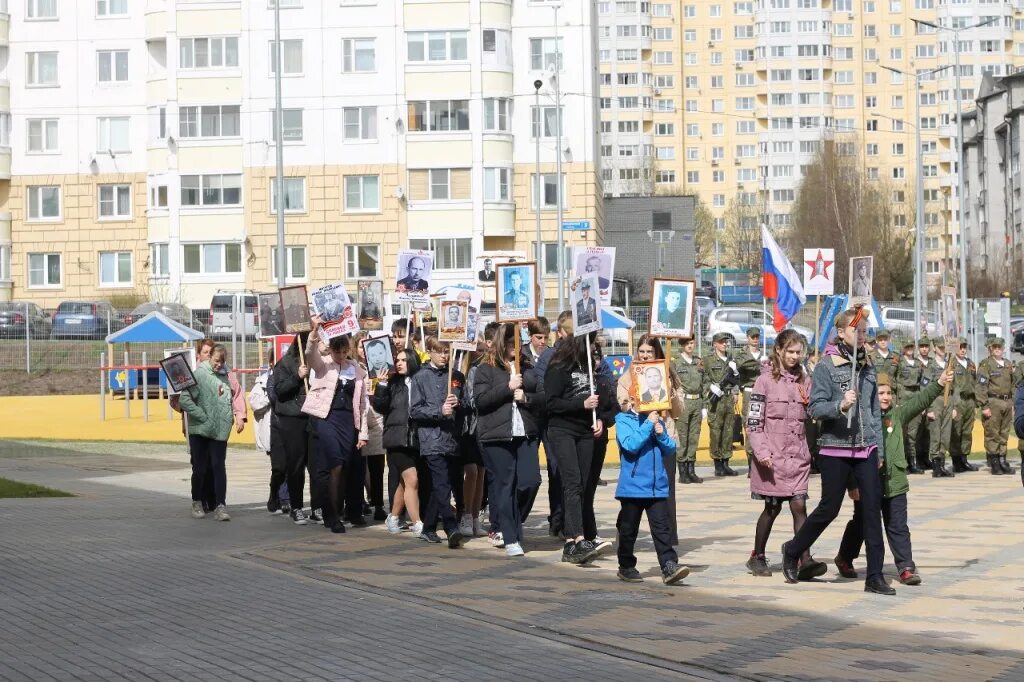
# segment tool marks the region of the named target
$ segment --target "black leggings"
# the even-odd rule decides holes
[[[554,426],[549,426],[548,435],[562,480],[564,525],[563,532],[568,541],[584,536],[584,487],[590,479],[592,466],[594,459],[594,438],[592,433],[577,434]]]
[[[381,509],[384,505],[384,480],[385,458],[384,454],[377,455],[369,455],[365,457],[366,465],[368,470],[369,488],[369,502],[372,507]]]

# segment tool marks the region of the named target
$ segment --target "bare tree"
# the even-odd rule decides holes
[[[722,260],[732,267],[751,270],[759,272],[762,266],[762,243],[760,227],[761,214],[757,201],[756,194],[752,194],[750,199],[741,197],[732,199],[724,215],[725,223],[722,236]]]
[[[909,204],[894,202],[894,190],[901,192],[906,185],[870,178],[855,152],[857,145],[856,136],[846,136],[833,140],[825,140],[817,157],[804,174],[792,212],[793,224],[789,242],[799,262],[803,248],[832,247],[836,249],[835,277],[837,294],[847,289],[849,257],[874,256],[873,292],[877,300],[895,300],[909,294],[913,288],[913,233],[902,225],[913,226],[913,210]]]
[[[658,196],[693,196],[695,201],[694,212],[694,233],[695,268],[702,268],[714,266],[715,226],[714,216],[698,192],[683,185],[673,183],[656,186],[654,194]]]

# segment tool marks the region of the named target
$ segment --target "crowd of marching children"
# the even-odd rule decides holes
[[[456,550],[472,537],[485,537],[512,558],[525,555],[523,526],[534,507],[541,484],[540,444],[547,454],[548,532],[563,539],[562,561],[584,565],[613,550],[613,544],[599,536],[594,503],[613,425],[619,453],[617,538],[618,578],[628,582],[641,581],[633,548],[645,513],[665,584],[674,584],[690,573],[677,556],[676,485],[702,483],[695,469],[695,451],[703,421],[707,419],[716,477],[736,476],[730,465],[738,412],[742,410],[751,498],[763,503],[746,567],[755,576],[773,575],[766,553],[769,534],[785,502],[793,518],[794,535],[782,545],[782,572],[788,583],[826,574],[828,568],[810,550],[850,496],[855,506],[834,561],[841,576],[858,577],[853,562],[866,546],[865,590],[885,595],[896,592],[882,577],[885,532],[903,585],[920,584],[908,530],[908,473],[918,472],[918,449],[927,440],[924,454],[935,477],[948,477],[944,458],[949,454],[957,471],[977,470],[968,460],[976,408],[981,408],[989,470],[994,474],[1014,473],[1005,457],[1014,388],[1024,383],[1024,370],[1003,358],[1001,341],[990,342],[990,355],[976,367],[966,356],[966,340],[948,360],[940,341],[932,357],[927,338],[896,356],[883,332],[869,339],[859,311],[850,309],[836,317],[834,337],[819,357],[794,330],[783,331],[764,352],[756,329],[749,332],[748,345],[732,353],[725,336],[716,336],[706,357],[695,357],[693,339],[683,340],[680,357],[670,364],[671,410],[638,412],[628,374],[617,379],[604,362],[594,335],[574,336],[570,312],[561,313],[553,330],[543,317],[529,323],[522,344],[519,324],[487,324],[477,350],[462,358],[434,337],[423,338],[402,319],[393,323],[394,369],[370,376],[360,342],[366,332],[322,340],[319,318],[255,384],[247,396],[255,418],[257,447],[270,455],[269,513],[286,515],[296,524],[321,523],[335,533],[366,526],[369,514],[391,533],[439,544]],[[226,349],[206,340],[198,347],[197,389],[180,395],[193,466],[192,515],[227,521],[225,447],[231,431],[243,430],[247,413],[239,384],[225,367]],[[645,334],[639,340],[634,360],[648,362],[666,358],[660,339]],[[821,474],[821,500],[808,515],[809,477]],[[1024,434],[1024,388],[1018,390],[1017,433]],[[307,478],[311,513],[304,511]]]

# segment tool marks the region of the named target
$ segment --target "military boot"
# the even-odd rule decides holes
[[[980,467],[971,463],[967,455],[962,455],[961,458],[962,464],[964,467],[965,471],[978,471]]]
[[[1012,474],[1016,473],[1016,469],[1010,466],[1010,465],[1005,454],[999,456],[999,462],[1004,474]]]
[[[715,477],[720,477],[727,476],[723,468],[723,460],[719,459],[714,459],[715,474],[714,472]]]
[[[990,454],[986,454],[987,461],[990,471],[991,475],[1002,475],[1003,473],[998,457]]]
[[[687,463],[681,461],[677,463],[678,471],[679,475],[678,482],[683,484],[687,484],[691,482],[689,479]]]
[[[964,460],[965,458],[959,455],[951,455],[952,465],[952,469],[954,473],[960,473],[968,471]]]
[[[954,477],[955,475],[950,469],[946,468],[945,463],[945,456],[941,456],[938,458],[939,462],[939,469],[941,477]]]
[[[703,482],[703,478],[697,475],[695,471],[695,461],[690,461],[687,463],[688,467],[688,471],[691,482],[699,484]]]
[[[729,461],[730,460],[726,459],[722,461],[723,474],[726,476],[737,476],[739,472],[737,472],[729,466]]]
[[[916,459],[913,455],[908,457],[907,458],[907,470],[906,470],[908,474],[920,474],[924,473],[917,465]]]
[[[932,476],[933,478],[942,477],[942,474],[940,470],[940,458],[933,458],[930,460],[931,466]]]

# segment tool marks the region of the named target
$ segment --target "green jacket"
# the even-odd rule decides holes
[[[907,464],[904,448],[904,423],[924,412],[943,391],[943,387],[936,381],[930,383],[916,393],[908,395],[904,402],[882,413],[882,421],[884,441],[884,461],[882,467],[882,490],[884,498],[890,498],[906,493],[909,489],[909,483],[906,472]]]
[[[232,398],[231,388],[227,375],[215,374],[208,361],[200,364],[194,372],[197,382],[196,386],[180,394],[180,404],[187,416],[188,431],[190,435],[197,435],[220,441],[227,441],[233,425]]]

